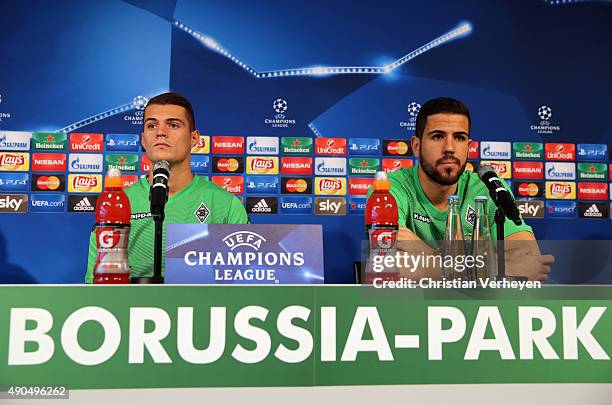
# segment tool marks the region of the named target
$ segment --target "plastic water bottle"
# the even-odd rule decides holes
[[[472,275],[474,280],[480,279],[493,278],[497,277],[497,265],[496,256],[491,235],[489,218],[487,214],[486,206],[488,198],[485,196],[476,196],[475,201],[476,209],[474,227],[472,238],[472,255],[476,258],[480,257],[473,268]],[[480,267],[479,264],[485,264]]]
[[[468,279],[467,273],[466,269],[454,264],[459,263],[458,257],[463,256],[461,263],[465,260],[465,247],[460,214],[459,199],[457,195],[450,195],[448,198],[448,213],[444,238],[441,251],[442,255],[442,276],[447,279]],[[449,261],[449,256],[453,258]]]
[[[130,227],[130,216],[131,212],[129,200],[123,189],[121,170],[112,167],[107,173],[105,180],[105,187],[98,199],[95,211],[96,220],[95,231],[97,246],[97,256],[94,266],[94,284],[129,284],[130,269],[128,259],[128,246]]]
[[[366,204],[366,229],[369,243],[370,253],[370,259],[376,255],[394,255],[398,230],[398,212],[396,200],[390,192],[390,183],[385,172],[380,171],[376,173],[372,186],[373,191]],[[392,268],[386,268],[386,274],[376,275],[388,279],[397,279],[399,274]],[[366,271],[366,283],[369,281],[368,278],[373,275],[370,271]]]

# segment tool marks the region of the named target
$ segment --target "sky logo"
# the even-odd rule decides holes
[[[106,151],[124,151],[137,152],[139,147],[139,135],[133,134],[106,134]]]
[[[277,194],[279,189],[279,181],[278,177],[274,176],[258,175],[253,175],[248,177],[247,175],[245,185],[247,194],[248,193]]]
[[[381,146],[380,139],[372,138],[350,138],[348,142],[348,149],[349,155],[358,156],[366,156],[379,155],[381,150]]]

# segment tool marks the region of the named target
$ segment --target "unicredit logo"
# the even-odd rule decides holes
[[[74,133],[70,135],[70,151],[78,151],[101,152],[103,147],[103,134],[92,134],[84,133],[82,134]]]

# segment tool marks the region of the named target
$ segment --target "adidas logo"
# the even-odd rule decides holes
[[[84,197],[74,205],[73,210],[73,211],[92,212],[96,209],[95,208],[91,203],[88,198],[89,197]]]
[[[586,217],[593,217],[602,218],[603,216],[602,212],[597,208],[596,204],[592,204],[584,213],[583,216]]]
[[[262,199],[256,203],[252,208],[251,210],[252,212],[265,213],[270,213],[272,212],[272,208],[268,205],[264,198]]]
[[[75,211],[94,211],[94,208],[87,197],[85,197],[77,203],[74,207]]]

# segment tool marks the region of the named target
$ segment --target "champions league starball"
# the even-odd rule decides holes
[[[142,96],[138,96],[134,98],[132,102],[133,107],[138,110],[144,110],[148,102],[148,100],[146,97]]]
[[[273,103],[273,108],[277,113],[281,114],[283,113],[287,110],[288,106],[287,102],[285,100],[281,99],[276,99]]]
[[[546,106],[540,106],[538,110],[538,116],[543,120],[548,120],[551,118],[552,114],[552,110],[550,107]]]

